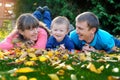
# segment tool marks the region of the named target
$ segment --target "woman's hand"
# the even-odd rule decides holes
[[[35,44],[35,42],[31,40],[29,40],[25,42],[25,46],[29,47],[27,48],[34,46]]]

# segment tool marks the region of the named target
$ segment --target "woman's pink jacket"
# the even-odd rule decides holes
[[[45,49],[47,41],[48,36],[46,30],[42,29],[44,28],[39,28],[38,33],[38,39],[35,44],[32,48],[41,49]],[[0,41],[0,49],[3,50],[9,50],[15,47],[14,46],[12,43],[12,40],[18,36],[18,34],[16,33],[12,33],[6,37],[1,43]]]

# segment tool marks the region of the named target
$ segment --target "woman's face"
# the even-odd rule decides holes
[[[97,30],[94,28],[89,29],[89,27],[86,21],[82,21],[80,22],[76,22],[76,31],[78,35],[80,40],[85,40],[87,42],[91,41],[92,39],[93,41],[95,31]]]
[[[35,41],[37,40],[38,36],[38,28],[30,28],[32,29],[27,29],[23,31],[19,30],[19,32],[22,36],[23,35],[24,38],[28,40]]]
[[[66,25],[64,24],[57,24],[55,23],[52,27],[51,32],[52,30],[52,34],[58,42],[61,42],[64,38],[67,33],[68,33],[68,29]]]

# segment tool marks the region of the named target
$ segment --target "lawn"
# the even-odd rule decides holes
[[[1,51],[0,54],[0,76],[1,80],[117,80],[120,76],[120,71],[119,73],[120,67],[120,54],[117,53],[117,54],[96,53],[92,52],[83,53],[75,51],[74,52],[70,52],[66,50],[65,51],[61,51],[55,50],[57,51],[36,50],[31,48],[28,49],[24,50],[15,49],[10,51],[5,52]],[[27,55],[25,55],[20,58],[18,57],[22,54],[26,54],[27,52]],[[38,54],[35,53],[39,51],[39,54],[37,53]]]

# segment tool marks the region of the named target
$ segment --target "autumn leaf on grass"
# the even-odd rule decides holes
[[[63,60],[67,60],[69,57],[69,55],[67,54],[65,54],[62,56]]]
[[[26,58],[28,54],[27,52],[22,52],[24,53],[20,55],[19,59]]]
[[[71,65],[65,65],[65,62],[62,63],[58,64],[59,65],[55,67],[55,69],[60,68],[66,69],[69,70],[74,70],[73,66],[72,68]]]
[[[27,59],[25,58],[18,58],[20,59],[16,59],[15,62],[17,63],[21,63],[25,61]]]
[[[34,57],[30,58],[31,61],[35,61],[38,60],[38,57]]]
[[[50,57],[54,56],[53,55],[53,52],[52,51],[48,51],[47,55]]]
[[[95,65],[91,63],[89,63],[87,67],[89,70],[98,74],[99,74],[103,71],[104,67],[104,66],[99,67],[101,68],[96,69]]]
[[[57,71],[57,75],[64,75],[65,73],[65,71],[61,69],[62,70]]]
[[[37,64],[33,61],[26,61],[23,63],[27,66],[33,66]]]
[[[65,66],[65,62],[61,63],[59,63],[58,66],[55,67],[55,69],[64,67]]]
[[[38,80],[35,78],[31,78],[28,80]]]
[[[26,50],[28,51],[27,52],[29,53],[33,53],[37,50],[34,48],[30,48]]]
[[[39,61],[44,62],[48,60],[49,59],[45,56],[39,56]]]
[[[35,57],[37,56],[33,53],[28,53],[28,56],[31,57]]]
[[[0,80],[6,80],[5,76],[0,76]]]
[[[0,51],[0,59],[3,59],[4,57],[3,53]]]
[[[70,70],[74,70],[73,66],[72,68],[71,65],[66,65],[66,67],[65,65],[66,69]]]
[[[27,77],[23,75],[21,76],[20,77],[19,75],[18,80],[27,80]]]
[[[116,67],[112,69],[112,72],[117,73],[119,73],[119,68]]]
[[[17,73],[25,73],[34,72],[34,69],[29,67],[23,67],[25,68],[20,68],[15,71]]]
[[[71,80],[77,80],[77,78],[75,74],[71,74]]]
[[[14,73],[17,69],[18,68],[14,68],[14,69],[7,71],[7,73]]]
[[[120,80],[120,77],[116,76],[108,76],[108,79],[106,80]]]
[[[86,57],[84,53],[81,53],[79,56],[81,61],[86,61]]]
[[[59,80],[59,77],[55,74],[48,74],[48,75],[51,79],[52,80]]]

